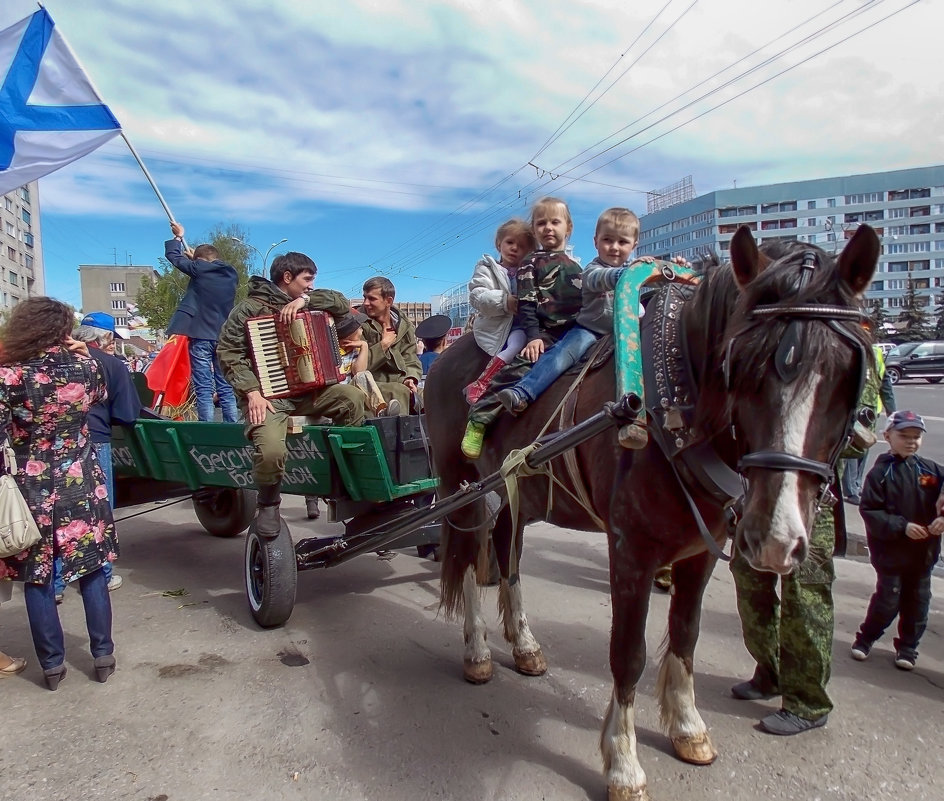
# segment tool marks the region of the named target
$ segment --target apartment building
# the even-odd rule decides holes
[[[0,310],[10,309],[25,298],[45,294],[42,258],[38,183],[34,181],[4,196],[0,202],[0,228],[2,232],[2,244],[0,248]]]
[[[755,230],[758,243],[778,238],[813,243],[832,253],[838,253],[860,224],[866,223],[875,228],[883,243],[878,266],[867,297],[880,300],[890,314],[901,308],[909,277],[913,280],[921,304],[935,306],[944,286],[944,165],[723,190],[708,193],[642,217],[638,252],[665,258],[680,256],[692,259],[713,250],[726,260],[731,238],[741,224]]]
[[[106,312],[115,317],[116,325],[120,327],[127,327],[129,314],[128,305],[133,303],[144,281],[156,281],[160,275],[152,266],[94,265],[80,265],[78,269],[80,274],[80,285],[83,313],[98,311]]]

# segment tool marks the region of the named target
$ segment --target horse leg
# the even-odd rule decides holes
[[[684,761],[695,764],[711,764],[718,756],[712,745],[707,728],[695,705],[693,666],[693,654],[698,637],[703,593],[715,563],[715,558],[706,551],[674,564],[672,584],[675,590],[670,603],[668,634],[662,657],[657,685],[661,722],[671,740],[677,756]]]
[[[463,628],[465,647],[463,663],[463,675],[466,681],[475,684],[484,684],[492,678],[493,669],[490,651],[487,644],[486,624],[481,610],[480,593],[477,583],[475,564],[470,564],[466,569],[463,580],[464,624]]]
[[[492,535],[501,575],[499,590],[499,607],[505,640],[511,644],[516,670],[524,675],[533,676],[543,675],[547,670],[547,663],[540,646],[530,629],[524,608],[520,582],[519,567],[525,520],[519,517],[514,546],[512,550],[512,529],[510,512],[507,505],[498,516]]]
[[[650,590],[657,565],[654,558],[631,548],[632,539],[624,529],[609,532],[611,593],[613,618],[610,645],[610,665],[614,684],[601,735],[601,749],[608,788],[608,801],[648,801],[649,797],[646,787],[646,776],[638,760],[634,708],[637,684],[645,666],[646,657],[645,628],[648,611]]]

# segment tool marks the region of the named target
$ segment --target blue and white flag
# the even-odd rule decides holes
[[[120,133],[120,125],[107,106],[103,104],[47,12],[43,9],[0,32],[0,194],[4,194],[60,168],[86,155]]]

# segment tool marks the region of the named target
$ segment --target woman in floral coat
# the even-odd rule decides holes
[[[16,479],[42,534],[40,541],[22,553],[0,560],[0,578],[25,581],[25,599],[34,645],[48,688],[54,691],[66,673],[64,639],[54,595],[53,557],[61,555],[64,580],[79,582],[97,679],[104,683],[115,668],[111,605],[101,565],[116,558],[118,549],[103,473],[89,439],[86,419],[89,406],[105,396],[105,380],[84,345],[70,338],[74,317],[68,306],[45,296],[23,300],[13,310],[3,332],[0,347],[0,418],[15,452],[18,469]]]

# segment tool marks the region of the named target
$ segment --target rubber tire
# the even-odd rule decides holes
[[[935,384],[937,384],[944,380],[944,377],[935,377],[933,378],[927,378],[928,383]]]
[[[257,494],[255,490],[228,488],[221,488],[213,490],[204,490],[203,493],[214,493],[211,501],[200,501],[195,495],[192,499],[195,513],[200,523],[209,534],[219,537],[234,537],[246,530],[255,516]]]
[[[888,367],[886,371],[892,384],[894,385],[898,383],[901,379],[901,371],[894,367]]]
[[[282,625],[291,617],[295,601],[297,582],[296,555],[288,526],[282,518],[279,534],[275,538],[262,537],[256,532],[255,525],[250,526],[247,536],[244,562],[245,570],[244,576],[247,598],[252,616],[258,625],[264,628],[270,628]]]

